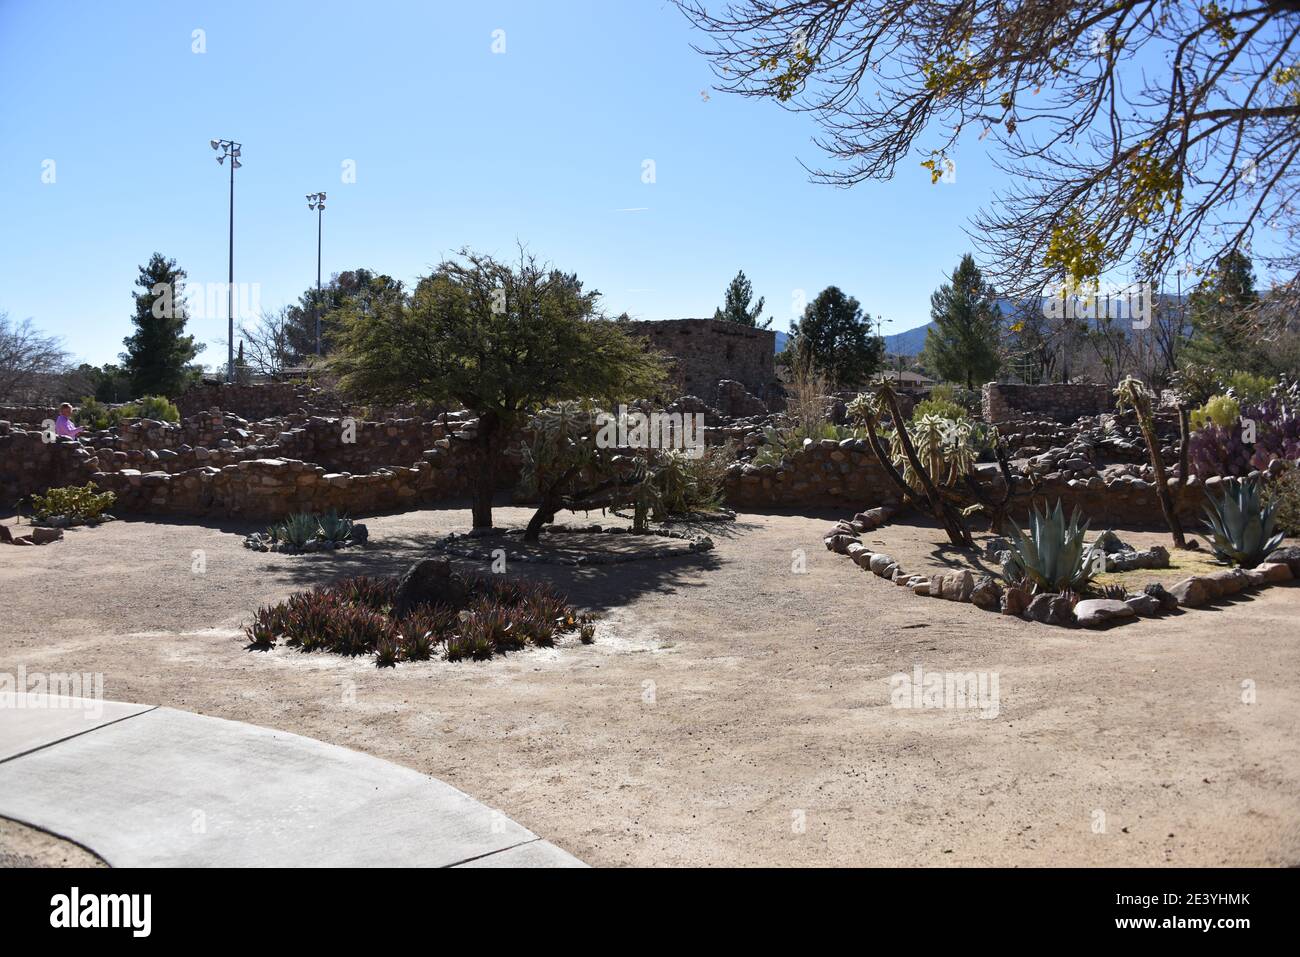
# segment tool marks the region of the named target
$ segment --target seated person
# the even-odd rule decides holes
[[[74,424],[71,417],[73,412],[72,405],[65,403],[60,406],[59,413],[55,423],[55,435],[76,439],[85,429]]]

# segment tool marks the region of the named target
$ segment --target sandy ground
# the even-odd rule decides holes
[[[0,868],[26,868],[31,867],[60,868],[101,868],[106,866],[101,859],[81,846],[11,820],[0,818]]]
[[[240,545],[248,526],[130,520],[73,532],[54,546],[0,551],[0,670],[103,672],[106,698],[166,705],[298,732],[384,757],[445,779],[593,864],[600,865],[1283,865],[1300,864],[1300,628],[1300,587],[1275,588],[1228,605],[1100,632],[1055,629],[908,594],[824,550],[820,537],[836,513],[741,515],[708,555],[585,569],[515,564],[510,572],[547,577],[601,615],[596,644],[531,651],[485,663],[429,662],[380,671],[358,658],[244,651],[237,629],[257,605],[343,574],[400,572],[437,534],[469,528],[468,509],[372,517],[370,548],[304,556],[253,553]],[[891,707],[891,674],[924,671],[997,673],[998,716],[968,708],[916,709]],[[866,537],[914,567],[938,541],[933,530],[897,525]],[[497,524],[521,524],[527,511],[503,507]]]

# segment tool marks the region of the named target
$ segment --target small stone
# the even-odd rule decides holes
[[[885,569],[890,566],[897,566],[896,561],[890,556],[884,553],[875,553],[871,558],[869,567],[872,572],[883,577]]]
[[[1029,602],[1024,611],[1024,615],[1032,620],[1044,623],[1048,622],[1051,612],[1051,604],[1055,596],[1048,594],[1038,594]]]
[[[1165,611],[1175,611],[1179,605],[1177,597],[1172,594],[1159,582],[1155,582],[1145,586],[1144,591],[1145,595],[1155,598],[1160,604],[1161,609]]]
[[[52,528],[34,527],[29,535],[34,544],[43,545],[51,543],[62,539],[64,535],[62,528]]]
[[[1002,589],[991,576],[982,575],[975,582],[970,594],[970,601],[979,607],[992,610],[997,610],[1002,596]]]
[[[1122,619],[1135,617],[1137,610],[1124,601],[1112,599],[1087,599],[1077,603],[1073,610],[1078,624],[1084,627],[1098,627],[1108,622]]]
[[[1157,614],[1161,609],[1161,602],[1153,596],[1144,594],[1127,597],[1124,602],[1140,617],[1151,617]]]
[[[1005,615],[1019,616],[1025,613],[1029,602],[1029,597],[1023,588],[1016,586],[1009,586],[1003,593],[1001,597],[1001,613]]]

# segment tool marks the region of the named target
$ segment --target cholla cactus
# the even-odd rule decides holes
[[[973,470],[978,454],[973,442],[973,428],[967,420],[954,421],[933,415],[925,415],[914,422],[908,433],[918,457],[928,472],[939,484],[951,487]],[[890,456],[901,470],[906,481],[915,489],[921,490],[923,486],[906,456],[897,428],[890,439]]]

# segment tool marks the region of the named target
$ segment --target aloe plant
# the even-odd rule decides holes
[[[1008,578],[1018,581],[1028,581],[1036,592],[1085,591],[1096,569],[1096,546],[1090,546],[1085,551],[1084,540],[1088,527],[1076,505],[1067,523],[1059,498],[1055,508],[1049,512],[1045,504],[1042,512],[1035,506],[1030,516],[1030,528],[1027,536],[1015,523],[1005,522],[1004,533],[1011,543]]]
[[[1256,566],[1274,549],[1280,544],[1284,536],[1282,531],[1275,531],[1277,503],[1264,505],[1261,500],[1261,483],[1257,480],[1229,478],[1224,481],[1224,489],[1221,496],[1207,494],[1208,501],[1204,508],[1207,518],[1208,539],[1216,556],[1233,564],[1248,568]]]

